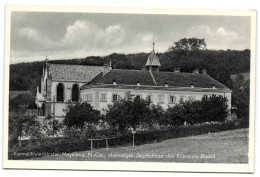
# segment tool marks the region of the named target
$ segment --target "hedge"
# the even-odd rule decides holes
[[[177,127],[176,128],[172,127],[166,130],[140,131],[135,134],[135,145],[142,145],[142,144],[158,142],[168,139],[198,135],[211,133],[242,128],[249,128],[249,122],[244,120],[236,120],[228,122],[224,123],[212,124],[197,125]],[[44,154],[59,153],[68,153],[78,151],[86,151],[91,149],[90,145],[90,141],[86,138],[81,139],[63,138],[50,138],[52,139],[31,140],[23,142],[23,147],[14,149],[9,152],[9,159],[24,159],[31,158],[37,156],[43,156]],[[127,146],[132,144],[132,133],[128,133],[124,135],[114,139],[109,139],[109,147]],[[94,141],[93,145],[94,149],[102,148],[106,146],[105,140],[101,141]]]

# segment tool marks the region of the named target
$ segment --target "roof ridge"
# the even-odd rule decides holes
[[[142,70],[140,69],[141,70],[128,69],[113,69],[112,71],[116,70],[120,71],[118,70],[131,71],[144,71],[146,70]]]
[[[73,64],[59,64],[53,63],[49,63],[49,65],[57,65],[70,66],[82,66],[85,67],[83,66],[88,67],[90,66],[91,67],[102,67],[104,66],[91,65],[87,65]]]
[[[184,74],[195,74],[199,75],[197,74],[203,75],[203,73],[199,73],[187,72],[177,72],[171,71],[173,72],[169,71],[160,71],[158,72],[167,73],[171,73]],[[157,71],[152,71],[155,72]]]
[[[152,79],[156,86],[157,86],[157,83],[151,71],[149,71],[150,75],[151,75]]]

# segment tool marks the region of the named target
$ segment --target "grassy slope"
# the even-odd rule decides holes
[[[141,161],[154,162],[152,161],[161,162],[172,162],[207,163],[248,163],[248,129],[236,129],[238,130],[226,131],[212,134],[204,135],[173,139],[167,140],[159,143],[149,144],[133,147],[124,147],[114,148],[108,149],[108,151],[104,148],[91,151],[73,152],[75,153],[67,154],[51,155],[40,158],[36,158],[34,159],[47,160],[69,160],[104,161]],[[202,158],[201,154],[212,155],[207,158]],[[107,157],[112,154],[117,155],[121,155],[121,157]],[[167,158],[167,154],[173,155],[169,158]],[[131,156],[126,159],[126,155]],[[193,158],[189,158],[192,156]],[[137,156],[142,155],[144,156]],[[187,155],[189,156],[182,156]]]

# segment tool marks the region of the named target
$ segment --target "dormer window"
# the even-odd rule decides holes
[[[116,85],[116,81],[114,79],[113,81],[113,85]]]

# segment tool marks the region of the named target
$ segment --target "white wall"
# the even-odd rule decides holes
[[[82,101],[87,101],[86,99],[86,95],[90,93],[94,94],[93,95],[93,101],[89,103],[96,109],[102,111],[102,109],[106,109],[109,104],[112,104],[112,95],[117,93],[120,97],[124,98],[125,93],[131,90],[131,94],[136,95],[140,95],[142,99],[146,99],[148,95],[152,95],[152,103],[161,105],[165,110],[169,107],[167,106],[171,106],[175,105],[169,102],[169,97],[171,96],[175,96],[176,98],[176,102],[177,104],[180,100],[182,96],[185,96],[187,101],[191,96],[197,100],[201,100],[204,94],[205,95],[212,95],[212,94],[225,96],[228,100],[228,109],[232,108],[231,107],[231,93],[222,93],[211,91],[213,92],[198,92],[178,91],[172,91],[152,90],[137,90],[117,89],[109,89],[98,88],[94,89],[90,89],[82,90],[81,93],[81,97]],[[106,93],[107,95],[107,100],[106,102],[102,102],[100,101],[101,95],[101,93]],[[158,103],[159,95],[164,95],[164,103]]]
[[[86,83],[80,82],[62,82],[54,81],[52,82],[51,91],[51,103],[48,104],[51,104],[51,111],[53,114],[53,101],[56,103],[54,103],[55,107],[55,116],[60,117],[64,117],[65,115],[65,111],[63,110],[67,108],[69,103],[68,103],[72,98],[72,88],[74,84],[78,84],[79,86],[79,88]],[[64,85],[64,102],[56,102],[57,95],[57,86],[59,83],[63,83]],[[54,95],[55,96],[55,100],[53,100]]]

